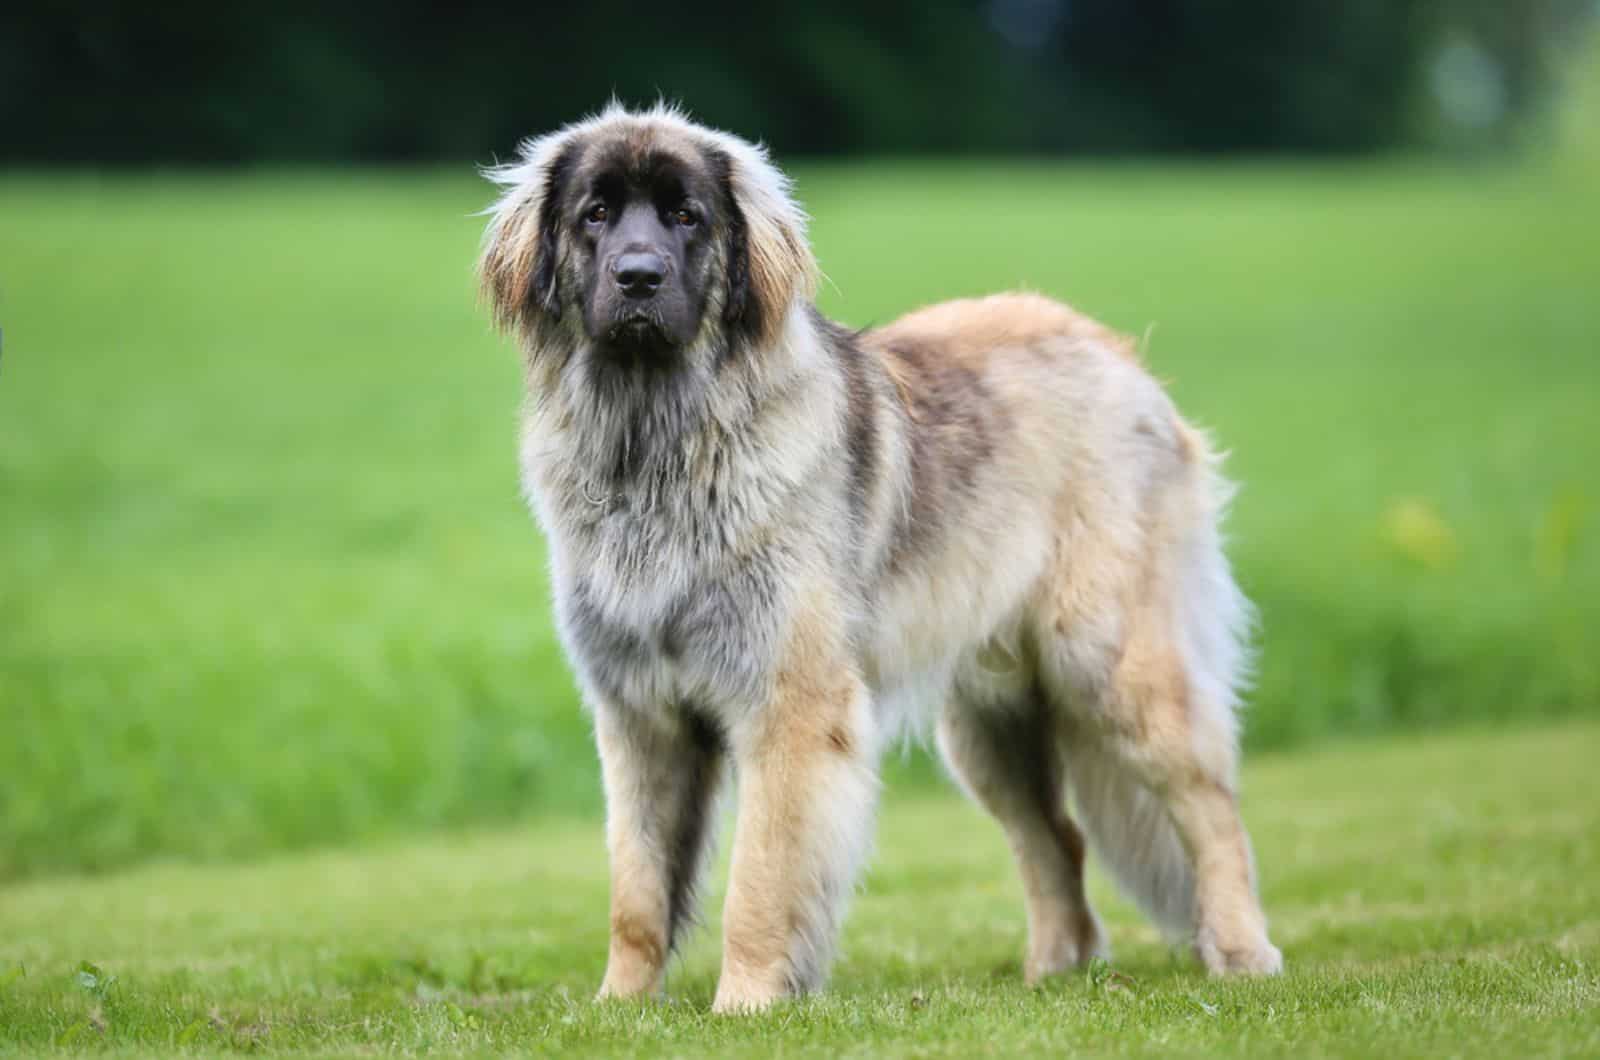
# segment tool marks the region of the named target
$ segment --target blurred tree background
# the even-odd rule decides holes
[[[633,101],[667,93],[713,124],[760,135],[783,154],[938,153],[1364,152],[1402,146],[1503,144],[1539,115],[1563,44],[1595,9],[1592,0],[1099,0],[985,0],[970,3],[828,0],[769,9],[744,3],[507,5],[396,0],[383,6],[89,2],[8,5],[0,21],[0,160],[39,162],[415,161],[503,156],[521,136],[573,119],[613,93]]]

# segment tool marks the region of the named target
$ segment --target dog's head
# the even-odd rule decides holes
[[[693,124],[669,106],[633,113],[615,104],[599,115],[523,144],[518,160],[487,173],[507,189],[491,211],[479,275],[498,322],[521,337],[530,357],[582,348],[616,363],[670,366],[694,355],[774,342],[796,301],[812,295],[816,267],[804,235],[804,216],[790,196],[788,182],[755,144]]]

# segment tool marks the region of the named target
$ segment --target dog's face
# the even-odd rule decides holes
[[[691,344],[700,331],[709,296],[718,285],[713,267],[728,257],[727,220],[719,209],[727,198],[701,154],[658,149],[636,157],[625,142],[614,142],[577,165],[563,192],[558,210],[571,253],[566,272],[575,279],[584,332],[597,350],[612,357],[668,359]]]
[[[480,270],[498,322],[520,336],[531,361],[566,363],[580,351],[579,363],[669,367],[775,341],[789,312],[812,290],[816,267],[804,238],[803,215],[788,195],[788,183],[759,148],[735,137],[696,126],[668,107],[633,113],[615,105],[600,115],[523,145],[521,160],[488,173],[507,190],[493,209]]]

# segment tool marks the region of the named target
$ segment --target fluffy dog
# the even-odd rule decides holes
[[[737,774],[737,815],[716,1010],[751,1010],[819,987],[871,832],[880,748],[906,726],[930,725],[952,773],[1006,831],[1025,886],[1030,982],[1105,951],[1083,884],[1085,839],[1065,808],[1069,791],[1097,852],[1157,921],[1188,938],[1211,973],[1277,972],[1236,801],[1236,709],[1251,608],[1231,577],[1217,529],[1227,490],[1203,437],[1185,423],[1124,338],[1052,300],[1021,293],[938,304],[861,334],[827,321],[811,304],[817,270],[789,184],[758,146],[695,124],[668,106],[635,113],[614,105],[599,115],[524,144],[518,160],[489,172],[505,191],[491,211],[480,277],[497,320],[524,349],[528,396],[520,451],[525,489],[547,536],[559,628],[593,717],[604,780],[611,873],[610,948],[601,997],[653,994],[692,910],[720,789],[730,768]]]

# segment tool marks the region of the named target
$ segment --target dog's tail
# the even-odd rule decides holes
[[[1066,774],[1078,813],[1096,853],[1101,857],[1122,889],[1133,898],[1172,941],[1188,940],[1194,931],[1195,883],[1189,860],[1176,830],[1161,802],[1125,767],[1092,743],[1068,748]]]

